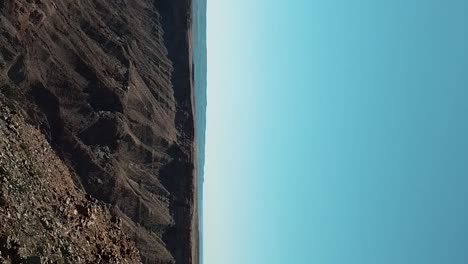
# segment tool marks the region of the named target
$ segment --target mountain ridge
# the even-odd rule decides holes
[[[197,230],[196,191],[195,129],[193,108],[192,37],[192,2],[188,0],[162,1],[140,0],[83,0],[79,1],[57,0],[7,0],[0,3],[1,18],[0,31],[0,92],[9,100],[14,101],[22,111],[28,123],[38,128],[70,171],[75,184],[80,190],[105,203],[113,215],[121,219],[122,229],[134,241],[144,263],[197,263]]]

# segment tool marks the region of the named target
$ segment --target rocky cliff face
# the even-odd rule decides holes
[[[0,97],[0,184],[0,263],[139,263],[140,258],[134,245],[122,231],[120,221],[115,217],[111,217],[105,205],[77,188],[72,179],[70,171],[56,155],[42,133],[36,128],[25,122],[15,105]]]
[[[70,177],[79,191],[106,204],[113,215],[121,219],[122,230],[134,241],[144,263],[196,263],[193,253],[196,246],[193,238],[196,233],[192,224],[197,215],[194,209],[195,196],[194,173],[194,130],[192,93],[191,46],[191,0],[0,0],[0,92],[4,102],[11,102],[31,126],[37,128],[51,145],[54,152],[66,166],[69,173],[62,177]]]

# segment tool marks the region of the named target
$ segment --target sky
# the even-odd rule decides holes
[[[325,1],[311,0],[208,0],[207,25],[208,75],[208,94],[204,202],[204,264],[468,264],[468,117],[468,2],[452,0],[329,0]]]

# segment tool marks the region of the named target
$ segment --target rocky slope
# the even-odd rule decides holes
[[[191,0],[0,0],[0,91],[6,99],[1,103],[12,102],[30,126],[36,127],[53,148],[53,153],[61,159],[69,173],[65,175],[47,171],[48,177],[72,179],[78,193],[85,193],[103,214],[101,231],[109,229],[107,211],[101,206],[104,202],[113,215],[121,219],[122,230],[134,241],[144,263],[196,263],[194,256],[196,231],[193,224],[196,214],[194,207],[196,191],[194,181],[194,130],[192,92],[191,45]],[[59,196],[56,206],[67,206]],[[126,260],[132,263],[135,254],[131,253]],[[22,211],[33,210],[24,203]],[[41,187],[44,192],[51,187],[46,184]],[[51,243],[50,250],[57,250],[57,246]],[[11,200],[14,204],[22,202]]]
[[[138,252],[133,243],[123,233],[118,219],[110,216],[109,212],[103,203],[98,201],[77,188],[73,181],[69,170],[61,160],[57,157],[42,133],[31,125],[25,123],[15,108],[8,107],[4,98],[0,97],[0,150],[0,237],[0,261],[14,263],[139,263],[139,257]]]

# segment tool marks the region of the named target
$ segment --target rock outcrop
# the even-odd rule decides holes
[[[59,164],[44,171],[44,178],[39,177],[38,181],[68,181],[67,190],[75,188],[74,201],[66,203],[67,196],[60,191],[49,209],[56,215],[60,207],[67,212],[74,207],[78,212],[70,222],[60,220],[61,214],[48,221],[50,225],[60,224],[68,226],[79,222],[87,229],[91,215],[101,214],[102,230],[108,230],[110,240],[116,240],[113,250],[119,248],[120,233],[109,220],[108,211],[120,222],[120,228],[136,244],[143,263],[197,263],[193,256],[194,245],[195,189],[194,133],[191,56],[191,0],[0,0],[0,91],[3,104],[10,102],[25,119],[28,127],[41,134],[52,148],[48,155]],[[32,250],[28,241],[13,240],[21,235],[13,230],[6,237],[7,244]],[[119,263],[133,263],[135,256],[130,243],[126,247]],[[33,209],[23,200],[10,200],[23,213]],[[58,246],[52,242],[43,256],[53,258]],[[94,247],[109,240],[103,239],[89,242]],[[31,218],[31,227],[41,223],[39,218]],[[45,227],[42,234],[48,234],[57,229],[53,225],[50,230]],[[42,184],[38,193],[54,186]],[[94,255],[105,258],[103,249]],[[74,256],[86,259],[78,250]],[[34,142],[24,142],[26,150]],[[14,156],[22,147],[11,150]],[[24,256],[38,256],[29,251]]]

